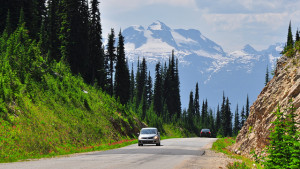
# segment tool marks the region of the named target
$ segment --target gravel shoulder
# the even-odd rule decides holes
[[[225,166],[229,163],[233,163],[235,161],[241,161],[239,160],[228,157],[226,154],[216,152],[212,150],[210,150],[212,146],[213,143],[210,143],[203,147],[204,151],[205,149],[205,154],[202,156],[197,157],[193,157],[193,158],[182,162],[179,166],[176,167],[176,169],[223,169],[228,168]]]

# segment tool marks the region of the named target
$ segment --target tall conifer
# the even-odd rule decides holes
[[[250,111],[249,98],[247,94],[246,107],[246,113],[245,111],[246,120],[248,118]]]
[[[127,104],[130,98],[130,79],[128,67],[125,57],[124,38],[121,33],[121,29],[119,33],[119,38],[117,50],[116,72],[115,75],[115,85],[114,83],[115,89],[115,97],[120,99],[121,104]]]
[[[154,105],[153,103],[153,108],[157,115],[160,116],[162,113],[163,106],[162,103],[162,83],[161,66],[159,62],[156,65],[155,72],[156,72],[154,88],[154,95],[153,99]]]
[[[89,65],[90,70],[88,82],[92,83],[96,80],[101,88],[105,88],[105,82],[106,84],[105,77],[104,58],[104,54],[101,49],[103,45],[102,42],[102,31],[99,7],[99,1],[97,0],[92,0],[91,3],[90,15],[89,36],[89,55],[90,53],[89,62],[90,67]]]
[[[270,79],[269,78],[269,74],[268,65],[266,69],[265,82],[265,86],[266,86]]]
[[[199,97],[199,91],[198,82],[196,83],[195,94],[195,99],[194,100],[195,104],[194,102],[195,108],[195,114],[198,120],[199,120],[200,116],[200,112]]]
[[[112,95],[113,95],[113,80],[114,64],[116,60],[116,49],[114,45],[115,45],[115,35],[114,30],[115,29],[111,28],[111,32],[108,36],[107,53],[106,52],[107,59],[109,62],[109,69],[108,80],[107,89],[109,94]]]

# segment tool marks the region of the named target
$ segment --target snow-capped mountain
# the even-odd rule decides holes
[[[142,26],[132,26],[125,29],[122,34],[125,38],[125,46],[126,54],[130,62],[136,63],[139,58],[145,57],[152,75],[154,76],[154,66],[158,61],[163,62],[168,61],[172,51],[175,50],[175,55],[179,60],[179,68],[181,87],[181,93],[182,107],[187,107],[190,91],[194,90],[196,82],[199,82],[200,98],[207,99],[210,106],[214,107],[221,102],[223,90],[234,106],[236,104],[245,105],[247,93],[249,95],[250,101],[254,101],[261,90],[264,86],[266,69],[268,65],[270,72],[279,57],[284,45],[279,43],[271,46],[267,50],[258,51],[249,45],[245,45],[243,49],[229,53],[224,52],[221,46],[203,35],[199,30],[191,29],[172,29],[160,21],[156,21],[146,28]]]

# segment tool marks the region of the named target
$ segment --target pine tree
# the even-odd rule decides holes
[[[216,125],[215,126],[218,131],[215,132],[218,132],[220,128],[222,123],[221,120],[221,113],[219,108],[219,104],[217,107],[216,123]]]
[[[239,130],[240,130],[240,125],[239,112],[238,105],[237,105],[234,118],[234,123],[233,134],[236,136],[237,135]]]
[[[291,26],[291,22],[290,20],[288,31],[287,43],[287,47],[288,49],[292,49],[294,44],[292,32]]]
[[[140,106],[139,105],[142,99],[143,95],[143,93],[146,94],[146,90],[144,93],[144,88],[146,87],[147,77],[147,65],[146,60],[144,57],[141,64],[138,64],[138,70],[136,78],[137,76],[136,84],[137,82],[137,95],[136,106]],[[146,99],[147,101],[147,96]]]
[[[247,94],[246,107],[246,111],[245,114],[247,120],[248,117],[250,112],[249,99],[248,95]]]
[[[110,95],[113,95],[113,80],[114,64],[116,60],[116,56],[115,51],[116,53],[115,42],[115,35],[114,30],[112,27],[111,32],[108,36],[107,53],[106,52],[107,59],[109,62],[109,70],[108,79],[107,90]]]
[[[117,50],[116,72],[115,75],[115,97],[120,99],[121,104],[127,104],[130,98],[130,80],[128,66],[125,57],[124,38],[121,33],[121,29],[119,33],[119,38]]]
[[[296,42],[300,41],[299,33],[298,28],[296,32],[296,36],[295,40]]]
[[[154,103],[153,108],[156,113],[158,116],[162,115],[163,106],[162,103],[162,93],[163,91],[162,86],[162,82],[163,78],[162,80],[161,67],[159,61],[156,65],[155,72],[156,72],[154,88],[154,94],[153,101]]]
[[[200,112],[199,97],[199,91],[198,82],[196,83],[195,94],[195,99],[194,100],[195,104],[194,102],[195,108],[195,114],[198,120],[200,119]]]
[[[226,117],[226,100],[224,92],[223,93],[223,97],[222,101],[220,115],[221,113],[221,131],[220,129],[221,133],[220,133],[224,138],[226,135],[226,122],[227,124]]]
[[[189,118],[190,116],[192,120],[193,119],[195,114],[195,109],[194,102],[193,93],[191,90],[189,98],[189,104],[187,112],[188,112]]]
[[[268,154],[269,152],[268,158],[265,164],[266,169],[267,168],[288,168],[289,163],[290,159],[290,155],[288,153],[287,155],[288,146],[286,141],[285,138],[286,131],[285,130],[286,126],[284,121],[285,121],[283,112],[280,111],[279,105],[275,113],[276,117],[275,121],[273,122],[274,126],[273,131],[269,134],[270,140],[270,144],[267,149]]]
[[[241,120],[240,127],[241,129],[244,124],[246,120],[246,118],[244,106],[243,105],[241,112]]]
[[[265,82],[265,86],[266,86],[270,79],[269,78],[269,74],[268,65],[266,69]]]
[[[44,43],[46,43],[45,47],[43,48],[47,48],[43,50],[47,51],[48,49],[48,57],[50,60],[56,60],[57,62],[60,61],[61,57],[61,53],[60,52],[59,47],[61,44],[59,39],[60,21],[59,23],[60,19],[59,12],[63,12],[61,11],[59,11],[59,0],[49,0],[48,3],[48,16],[46,24],[45,22],[47,29],[47,33],[46,38]]]
[[[225,106],[225,110],[224,115],[225,113],[225,118],[224,129],[223,127],[224,131],[224,136],[232,136],[232,116],[230,108],[230,103],[228,97],[227,97]]]
[[[150,73],[150,72],[149,70],[148,77],[146,87],[147,96],[147,100],[148,108],[149,108],[152,102],[153,96],[152,83],[152,79]]]
[[[130,101],[133,102],[134,95],[135,91],[135,80],[133,66],[133,62],[132,64],[131,72],[130,79]]]
[[[90,70],[88,74],[88,82],[90,83],[94,83],[92,82],[97,81],[99,86],[102,88],[105,88],[105,80],[104,59],[104,54],[101,49],[103,45],[102,42],[102,31],[99,7],[99,1],[97,0],[92,0],[91,3],[90,15],[89,34],[89,55],[90,53],[89,60],[90,61],[89,66]]]

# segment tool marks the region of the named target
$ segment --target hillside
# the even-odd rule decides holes
[[[300,55],[299,50],[294,57],[290,58],[283,56],[278,60],[276,70],[275,70],[273,79],[268,83],[257,98],[257,99],[253,104],[250,109],[250,114],[248,118],[237,137],[236,142],[231,148],[235,153],[245,155],[251,157],[250,152],[254,150],[260,155],[268,143],[270,131],[269,129],[273,126],[271,122],[275,120],[275,116],[272,112],[276,111],[278,104],[281,108],[281,111],[285,111],[290,105],[289,101],[291,98],[296,110],[296,115],[297,113],[296,121],[299,125],[300,119]]]
[[[135,114],[95,87],[85,84],[81,78],[72,75],[68,67],[63,62],[55,63],[49,65],[40,55],[39,44],[29,38],[25,29],[22,27],[9,37],[6,35],[0,38],[1,46],[0,61],[0,130],[0,161],[12,161],[16,159],[37,157],[40,154],[63,153],[74,152],[85,147],[99,145],[107,143],[136,138],[135,134],[144,125],[137,119]]]
[[[0,162],[4,162],[15,161],[20,159],[37,158],[63,154],[95,150],[93,149],[101,150],[101,146],[118,142],[136,139],[136,133],[147,124],[141,121],[134,112],[127,107],[122,105],[111,96],[101,91],[99,87],[86,84],[81,76],[74,76],[67,64],[62,61],[58,62],[48,62],[46,57],[42,57],[40,49],[40,43],[30,39],[28,33],[24,26],[20,26],[16,31],[9,36],[6,32],[0,38],[0,115]],[[164,125],[164,130],[163,135],[180,135],[180,131],[176,129],[171,125]]]

